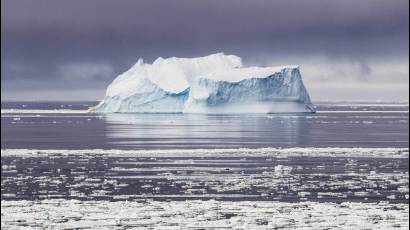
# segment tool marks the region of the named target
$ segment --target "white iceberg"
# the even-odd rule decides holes
[[[141,59],[130,69],[116,78],[108,87],[105,98],[95,107],[91,108],[90,111],[103,113],[124,112],[155,113],[266,113],[293,112],[311,112],[315,111],[301,77],[298,66],[272,67],[253,67],[243,68],[241,58],[233,55],[225,55],[220,53],[197,58],[159,58],[151,64],[146,64]]]

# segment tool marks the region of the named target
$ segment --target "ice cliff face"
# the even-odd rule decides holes
[[[314,112],[314,108],[302,80],[299,69],[295,66],[283,67],[270,67],[264,68],[256,67],[242,68],[241,59],[236,56],[218,53],[204,57],[196,58],[180,58],[158,59],[152,64],[145,64],[141,59],[129,70],[117,77],[109,86],[105,98],[95,107],[89,110],[96,112],[108,113],[117,112],[161,112],[212,113],[253,113],[288,112]]]
[[[249,68],[235,69],[220,73],[216,73],[201,77],[194,81],[190,89],[190,94],[183,112],[223,113],[262,113],[295,112],[314,112],[314,106],[311,104],[309,96],[303,83],[301,77],[300,72],[298,67],[261,68],[253,67]],[[222,75],[227,80],[217,80],[222,79]]]

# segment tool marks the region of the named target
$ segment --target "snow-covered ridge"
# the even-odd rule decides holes
[[[108,87],[106,95],[110,97],[119,96],[125,98],[137,92],[139,93],[150,92],[152,87],[158,87],[167,92],[174,93],[180,93],[189,88],[189,80],[196,76],[208,73],[210,69],[217,71],[223,69],[228,69],[237,67],[241,67],[242,63],[239,57],[232,55],[225,55],[221,53],[217,53],[205,57],[191,58],[178,58],[174,57],[166,59],[160,57],[155,60],[152,64],[144,63],[143,59],[139,59],[135,65],[125,72],[117,77],[109,87]]]
[[[297,69],[300,67],[298,66],[282,66],[278,67],[254,67],[236,68],[232,69],[213,72],[202,76],[202,78],[216,81],[237,82],[250,78],[265,78],[271,75],[273,75],[282,71],[286,69]]]
[[[151,64],[147,64],[141,59],[130,69],[117,77],[107,88],[106,96],[100,104],[89,110],[104,113],[117,112],[165,112],[212,113],[260,113],[283,112],[314,112],[314,107],[311,103],[306,89],[302,81],[299,66],[267,67],[252,67],[242,68],[241,58],[233,55],[226,55],[222,53],[218,53],[207,56],[195,58],[159,58]]]

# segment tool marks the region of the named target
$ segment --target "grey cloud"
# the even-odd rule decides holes
[[[98,81],[110,79],[114,74],[114,72],[111,66],[103,63],[70,63],[59,66],[56,76],[60,76],[66,80],[75,81],[81,81],[94,80]]]
[[[1,78],[5,91],[18,91],[30,82],[42,82],[36,87],[57,88],[62,84],[71,86],[73,90],[84,87],[104,87],[116,75],[127,69],[140,57],[149,62],[158,57],[180,56],[189,57],[205,55],[216,52],[224,52],[241,56],[247,65],[298,64],[310,63],[307,68],[320,68],[320,64],[307,61],[321,56],[327,59],[326,63],[336,63],[340,60],[350,62],[350,65],[339,65],[341,74],[350,72],[349,68],[357,69],[362,74],[356,74],[359,79],[370,83],[384,77],[373,68],[373,63],[383,60],[390,62],[401,60],[403,66],[408,61],[409,17],[409,2],[405,0],[386,1],[382,0],[346,0],[342,1],[330,0],[312,0],[308,1],[296,0],[213,0],[203,1],[181,0],[123,0],[119,1],[105,0],[72,0],[68,1],[56,0],[1,0],[2,9],[1,40],[2,44],[1,57],[2,68]],[[70,79],[71,73],[73,82],[66,84]],[[340,76],[325,76],[331,79]],[[101,70],[96,69],[99,64]]]

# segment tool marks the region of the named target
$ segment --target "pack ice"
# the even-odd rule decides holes
[[[273,67],[243,67],[241,58],[233,55],[226,55],[221,52],[204,57],[190,58],[158,58],[151,64],[144,63],[141,59],[127,71],[117,77],[108,87],[104,99],[96,106],[89,110],[93,112],[105,113],[124,112],[159,113],[278,113],[301,112],[316,112],[302,80],[299,67],[295,66]]]

